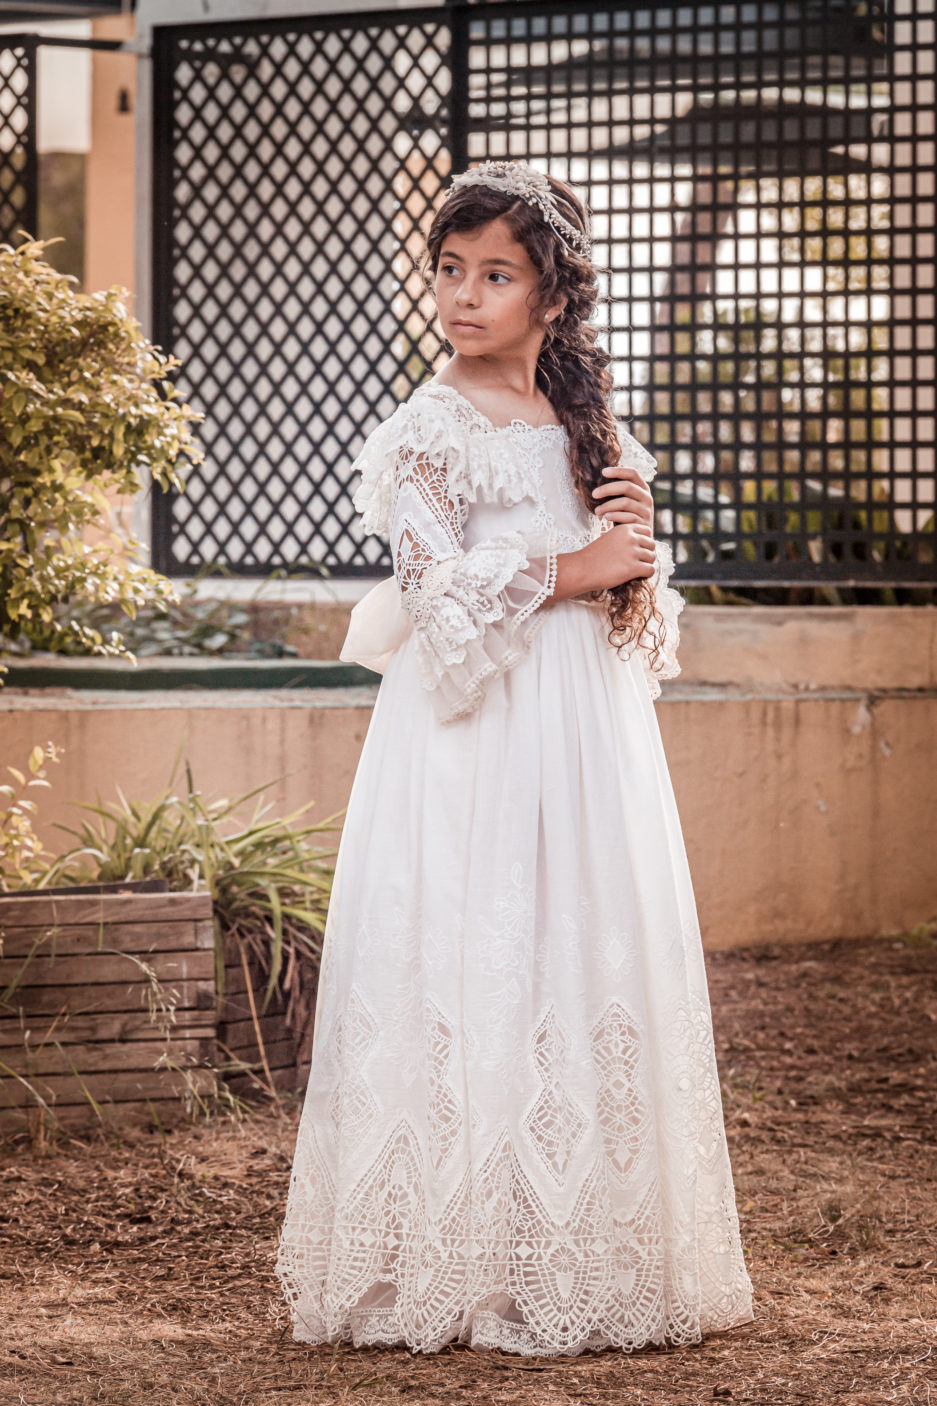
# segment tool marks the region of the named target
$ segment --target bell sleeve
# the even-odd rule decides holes
[[[555,528],[503,532],[465,548],[464,531],[471,491],[464,476],[469,457],[479,450],[460,442],[460,428],[452,422],[442,434],[436,406],[417,412],[405,405],[380,429],[386,432],[357,463],[362,472],[362,484],[354,500],[368,531],[383,531],[389,537],[400,601],[412,623],[421,685],[430,692],[440,722],[453,722],[478,708],[490,680],[506,671],[527,652],[545,617],[540,608],[555,589],[558,545]]]

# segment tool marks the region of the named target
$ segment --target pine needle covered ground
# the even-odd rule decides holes
[[[271,1270],[287,1185],[298,1113],[296,1105],[258,1112],[240,1125],[226,1122],[56,1145],[44,1151],[8,1147],[0,1157],[0,1402],[5,1406],[331,1406],[344,1403],[560,1406],[584,1402],[679,1406],[721,1400],[765,1406],[877,1406],[881,1403],[937,1403],[937,943],[924,931],[915,938],[753,949],[709,957],[711,989],[738,1199],[756,1292],[756,1321],[692,1349],[533,1360],[453,1348],[432,1357],[401,1350],[312,1349],[292,1343]]]

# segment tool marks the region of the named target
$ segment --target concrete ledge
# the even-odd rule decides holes
[[[937,808],[934,803],[935,754],[937,750],[937,691],[747,693],[714,689],[673,694],[658,705],[657,715],[677,800],[707,946],[723,947],[763,941],[824,939],[905,931],[937,915]]]
[[[656,714],[677,799],[707,947],[860,936],[908,929],[937,915],[937,808],[934,795],[937,748],[937,608],[785,611],[689,607],[681,618],[683,675],[665,686]],[[272,813],[286,813],[314,800],[310,818],[330,816],[345,807],[377,690],[374,675],[368,684],[331,687],[118,689],[0,688],[3,761],[22,766],[32,746],[52,740],[64,749],[64,761],[47,769],[52,790],[39,795],[41,834],[51,850],[74,843],[52,823],[74,826],[82,816],[75,803],[114,799],[118,784],[130,800],[148,800],[167,786],[176,756],[190,760],[196,785],[208,796],[234,796],[266,783]]]
[[[148,691],[174,689],[244,689],[327,688],[368,685],[380,681],[377,675],[361,666],[332,660],[180,657],[145,657],[136,663],[123,659],[103,657],[74,657],[47,654],[22,657],[8,657],[0,660],[8,669],[3,687],[14,690],[51,688]]]
[[[373,708],[379,687],[375,684],[368,686],[275,689],[191,688],[137,690],[70,688],[0,689],[0,713],[63,713],[106,710],[113,713],[159,709],[182,711],[189,710],[286,709],[299,710],[322,709]]]
[[[937,606],[893,607],[857,607],[687,606],[681,616],[680,682],[732,687],[768,687],[801,691],[829,689],[937,689]]]

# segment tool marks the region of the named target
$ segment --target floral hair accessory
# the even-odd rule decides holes
[[[588,236],[563,216],[556,207],[553,191],[546,176],[530,167],[525,161],[487,161],[454,177],[450,186],[450,192],[472,185],[484,185],[507,192],[538,208],[546,221],[567,245],[586,258],[590,257],[591,246]]]

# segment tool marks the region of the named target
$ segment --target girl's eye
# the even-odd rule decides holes
[[[441,273],[448,276],[451,272],[458,274],[459,271],[458,266],[451,264],[441,264],[440,269]],[[499,271],[493,271],[489,276],[494,279],[502,279],[506,282],[511,282],[509,276]]]

